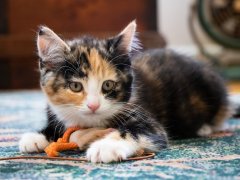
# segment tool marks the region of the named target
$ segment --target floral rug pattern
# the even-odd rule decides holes
[[[68,161],[33,159],[9,160],[0,161],[0,179],[79,179],[169,179],[188,179],[192,178],[197,179],[240,179],[240,119],[232,119],[227,122],[229,127],[233,131],[216,134],[208,138],[203,138],[173,141],[170,147],[156,154],[155,158],[142,160],[107,164],[93,164],[88,162]],[[44,112],[46,101],[43,95],[40,91],[18,91],[14,92],[0,92],[0,158],[20,156],[26,155],[19,153],[18,146],[18,141],[22,133],[38,129],[44,122],[46,118]],[[63,153],[60,156],[73,157],[85,156],[84,154],[74,151]],[[40,156],[46,156],[42,152]]]

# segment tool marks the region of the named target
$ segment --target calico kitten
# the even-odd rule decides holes
[[[101,139],[93,142],[87,150],[87,157],[90,162],[111,162],[131,156],[141,149],[148,151],[158,151],[168,146],[168,138],[185,138],[208,135],[217,129],[228,115],[228,104],[226,91],[220,77],[203,64],[165,49],[157,49],[144,52],[137,52],[139,44],[135,35],[136,24],[134,20],[117,36],[103,40],[90,37],[84,37],[70,41],[64,41],[51,30],[45,26],[40,27],[37,39],[38,52],[40,59],[41,87],[48,99],[48,122],[44,128],[37,133],[28,133],[23,136],[19,143],[20,152],[32,152],[41,151],[52,141],[56,141],[63,133],[66,128],[71,126],[92,127],[111,127],[117,129]]]

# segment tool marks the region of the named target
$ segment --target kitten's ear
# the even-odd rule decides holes
[[[56,34],[49,28],[45,26],[40,26],[39,29],[37,37],[37,45],[38,53],[39,57],[43,59],[43,61],[46,60],[50,60],[50,58],[48,57],[54,57],[54,54],[66,52],[64,51],[70,51],[70,47]],[[60,61],[60,59],[55,59],[52,58],[51,61]]]
[[[117,48],[119,49],[125,53],[129,53],[140,50],[141,49],[140,42],[137,38],[136,35],[136,29],[137,25],[135,20],[130,23],[114,38],[117,45],[116,49]]]

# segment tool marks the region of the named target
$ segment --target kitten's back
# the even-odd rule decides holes
[[[147,51],[134,57],[133,64],[135,75],[134,87],[136,87],[136,91],[139,103],[150,112],[156,116],[159,122],[163,123],[170,135],[170,137],[192,137],[198,135],[197,133],[206,123],[209,127],[214,128],[220,126],[228,114],[228,105],[226,89],[221,78],[207,66],[188,57],[183,56],[173,52],[173,51],[162,49],[153,50]]]

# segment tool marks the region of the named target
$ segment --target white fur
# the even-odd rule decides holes
[[[88,97],[89,95],[91,96],[95,96],[100,94],[103,81],[101,79],[101,81],[94,76],[90,74],[87,84],[86,86],[85,84],[85,89],[88,93]]]
[[[19,148],[20,152],[28,153],[35,152],[43,151],[45,148],[49,143],[43,134],[37,133],[33,133],[34,132],[30,133],[24,133],[19,142]]]
[[[140,147],[141,147],[141,149],[146,151],[153,152],[158,152],[159,150],[159,149],[156,144],[153,143],[151,139],[145,136],[139,136],[138,142]]]
[[[212,127],[210,125],[206,124],[205,124],[198,130],[197,135],[198,135],[203,137],[208,136],[213,133]]]
[[[122,140],[109,138],[105,138],[97,141],[92,144],[91,145],[87,151],[87,159],[90,161],[94,163],[100,162],[107,163],[116,161],[120,161],[126,159],[131,156],[134,155],[139,148],[138,144],[134,141],[124,140],[126,139],[120,139]]]
[[[103,108],[102,106],[104,105],[101,105],[97,112],[93,114],[88,108],[89,107],[85,107],[65,106],[62,105],[60,106],[51,105],[51,108],[58,118],[61,121],[67,126],[65,127],[77,126],[89,128],[92,127],[106,127],[108,124],[108,118],[112,116],[118,111],[120,110],[122,106],[116,104],[116,105],[106,102],[105,103]]]

